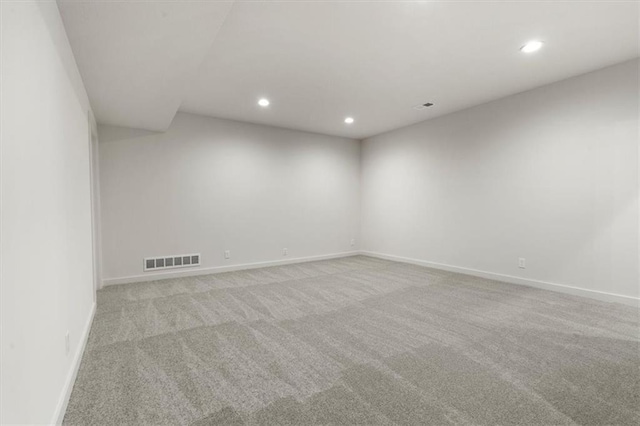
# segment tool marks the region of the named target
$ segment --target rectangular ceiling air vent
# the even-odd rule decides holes
[[[143,263],[144,271],[150,271],[187,267],[200,266],[201,255],[198,253],[196,254],[187,254],[181,255],[161,256],[144,258]]]
[[[413,108],[417,110],[420,110],[428,108],[434,105],[433,103],[429,102],[426,103],[417,105],[416,104]]]

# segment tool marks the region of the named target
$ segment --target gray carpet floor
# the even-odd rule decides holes
[[[347,258],[237,272],[108,287],[98,292],[97,311],[64,421],[68,425],[149,424],[204,425],[263,424],[275,425],[350,424],[513,424],[536,425],[593,424],[640,424],[640,356],[638,312],[636,308],[356,255]]]

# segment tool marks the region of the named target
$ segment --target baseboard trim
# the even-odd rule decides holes
[[[640,307],[640,298],[575,287],[567,285],[548,282],[479,270],[451,265],[428,261],[368,251],[360,251],[360,254],[372,257],[383,259],[418,265],[446,271],[460,273],[514,284],[527,286],[579,296],[585,297],[602,301],[609,302],[619,303],[636,307]]]
[[[92,323],[96,310],[96,303],[93,302],[90,314],[84,327],[80,341],[80,343],[74,355],[72,365],[56,408],[51,424],[61,425],[63,421],[74,384],[77,376],[88,339]]]
[[[116,278],[110,278],[102,280],[102,286],[125,284],[137,282],[142,282],[173,278],[205,275],[217,273],[244,270],[283,265],[307,262],[312,261],[325,260],[346,257],[360,254],[360,251],[350,251],[323,255],[311,256],[279,260],[258,262],[225,266],[202,268],[156,273],[149,273],[138,275]]]

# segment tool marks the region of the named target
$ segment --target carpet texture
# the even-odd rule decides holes
[[[355,257],[203,276],[108,287],[98,292],[97,311],[64,421],[67,425],[149,424],[206,425],[267,424],[271,425],[484,424],[562,425],[569,424],[640,424],[640,353],[638,312],[636,308],[367,257]]]

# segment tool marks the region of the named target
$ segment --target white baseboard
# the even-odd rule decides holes
[[[608,302],[620,303],[640,308],[640,298],[593,290],[566,285],[519,277],[434,262],[363,250],[322,255],[234,265],[154,273],[145,274],[116,278],[104,279],[103,286],[141,282],[172,278],[205,275],[216,273],[260,268],[265,267],[291,264],[353,256],[359,254],[389,260],[407,263],[480,277],[514,284],[527,286],[595,299]]]
[[[454,272],[500,281],[514,284],[527,286],[585,297],[602,301],[619,303],[636,307],[640,307],[640,298],[575,287],[566,285],[495,273],[468,268],[415,259],[367,251],[360,251],[360,254],[373,257],[423,266],[446,271]]]
[[[94,302],[92,306],[91,311],[82,333],[79,344],[74,355],[73,362],[63,389],[63,391],[59,399],[51,424],[60,425],[62,424],[67,407],[79,369],[88,339],[89,334],[96,309],[96,303]]]
[[[275,266],[338,258],[351,256],[361,254],[358,251],[345,252],[314,256],[303,257],[261,262],[204,268],[200,268],[186,269],[175,271],[152,273],[116,278],[109,278],[102,281],[103,286],[141,282],[183,277],[205,275],[216,273],[252,269]]]

